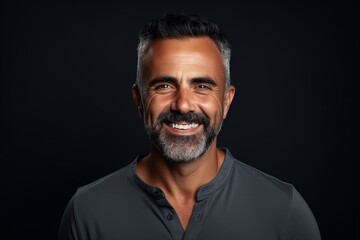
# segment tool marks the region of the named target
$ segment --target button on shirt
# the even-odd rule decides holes
[[[159,240],[166,239],[181,240],[244,239],[248,240],[255,239],[307,239],[315,240],[320,239],[319,230],[312,212],[300,195],[293,186],[259,171],[233,158],[228,150],[225,150],[226,154],[224,162],[216,177],[197,191],[194,208],[186,230],[184,230],[174,208],[170,205],[161,189],[147,184],[138,177],[135,170],[136,164],[140,157],[124,168],[97,181],[79,189],[70,201],[65,211],[61,224],[59,234],[59,240],[72,239],[88,240],[92,239],[111,240],[128,239],[137,240],[150,239]]]

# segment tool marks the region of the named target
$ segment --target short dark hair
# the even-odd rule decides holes
[[[201,37],[206,36],[211,38],[216,44],[222,54],[226,83],[226,89],[230,84],[230,64],[231,48],[228,39],[220,29],[218,25],[207,18],[185,13],[178,14],[168,13],[157,18],[150,20],[139,33],[138,55],[137,76],[137,85],[141,88],[142,75],[143,71],[143,57],[147,52],[152,42],[159,39],[178,39],[192,37]]]

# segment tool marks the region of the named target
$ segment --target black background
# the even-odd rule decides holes
[[[356,101],[359,90],[359,38],[358,9],[355,3],[327,1],[322,2],[262,3],[254,1],[240,3],[221,1],[214,3],[208,1],[198,2],[146,1],[142,0],[114,3],[85,3],[59,4],[48,2],[36,3],[2,2],[1,87],[1,239],[56,239],[58,228],[65,206],[78,187],[112,172],[132,161],[138,154],[147,152],[147,139],[130,92],[136,73],[137,32],[149,19],[169,11],[184,10],[209,17],[222,25],[232,44],[232,79],[237,91],[230,113],[219,138],[219,145],[228,147],[234,156],[251,165],[280,179],[294,184],[310,206],[318,222],[323,239],[359,239],[359,156],[358,152],[359,110]]]

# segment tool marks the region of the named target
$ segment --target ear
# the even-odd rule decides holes
[[[143,114],[142,104],[140,91],[138,86],[135,83],[132,88],[132,93],[133,99],[135,103],[138,108],[138,112],[140,117],[142,118]]]
[[[224,110],[223,119],[225,119],[229,110],[230,106],[235,95],[235,87],[232,85],[230,85],[227,90],[225,95],[225,99]]]

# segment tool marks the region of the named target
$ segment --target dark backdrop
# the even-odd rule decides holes
[[[220,1],[216,4],[206,1],[193,3],[165,1],[154,2],[142,0],[106,4],[74,3],[70,4],[40,3],[2,3],[1,104],[1,239],[56,239],[59,223],[66,204],[79,186],[89,183],[126,165],[139,154],[147,152],[147,140],[130,92],[136,73],[137,32],[146,21],[165,12],[185,10],[209,17],[222,25],[233,46],[232,79],[237,91],[230,113],[219,138],[220,146],[227,146],[238,159],[295,186],[310,206],[317,220],[324,239],[359,239],[359,156],[358,152],[359,108],[355,102],[359,89],[358,59],[359,41],[358,7],[351,2],[285,3],[235,3]]]

